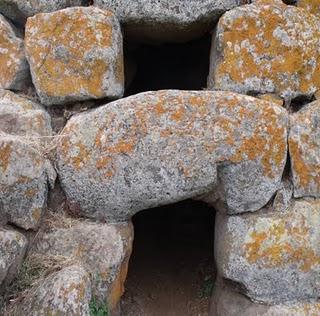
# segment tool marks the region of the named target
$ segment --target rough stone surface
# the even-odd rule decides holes
[[[93,218],[126,219],[138,211],[161,205],[168,204],[216,191],[217,179],[217,166],[220,173],[221,184],[219,183],[220,196],[227,206],[229,213],[257,210],[267,203],[279,186],[286,158],[287,142],[287,115],[285,110],[274,104],[254,98],[226,92],[162,90],[163,91],[143,93],[105,105],[95,110],[72,117],[63,131],[57,147],[57,165],[62,186],[66,193],[72,210]]]
[[[72,265],[52,274],[31,290],[21,303],[19,305],[14,315],[26,315],[41,316],[45,315],[60,316],[89,316],[90,314],[89,304],[91,299],[91,284],[89,275],[84,268],[78,265]]]
[[[218,215],[216,225],[215,257],[217,261],[218,274],[225,279],[231,280],[233,284],[237,284],[240,291],[255,301],[276,304],[291,301],[314,299],[319,298],[320,270],[320,251],[319,242],[320,220],[320,200],[298,200],[285,212],[280,212],[271,208],[260,211],[256,213],[229,217]]]
[[[14,21],[15,23],[20,24],[25,24],[26,18],[42,12],[51,12],[62,9],[72,6],[79,6],[85,3],[87,1],[79,0],[49,0],[51,1],[45,0],[0,0],[0,13]]]
[[[208,79],[209,89],[226,90],[242,93],[269,93],[277,95],[288,101],[299,96],[309,97],[315,94],[320,88],[320,60],[319,56],[320,46],[320,20],[314,15],[301,8],[286,5],[280,0],[259,0],[251,4],[236,8],[226,13],[220,20],[213,38],[214,42],[212,47],[210,73]]]
[[[298,112],[291,115],[290,122],[289,146],[294,186],[294,195],[297,197],[309,196],[320,197],[320,115],[320,101],[316,101],[308,105]]]
[[[81,261],[92,277],[93,295],[99,300],[107,303],[111,310],[117,305],[124,290],[124,283],[127,273],[128,263],[132,247],[133,233],[133,229],[132,225],[127,223],[111,225],[83,222],[81,223],[75,223],[73,227],[55,229],[51,232],[47,233],[39,238],[32,251],[36,253],[47,255],[59,255],[67,257],[71,257]]]
[[[19,90],[25,86],[29,75],[29,67],[25,56],[23,40],[18,37],[14,29],[8,21],[0,14],[0,69],[1,73],[0,80],[0,89],[6,89]]]
[[[205,33],[212,30],[214,24],[221,15],[226,11],[236,6],[248,2],[243,0],[191,0],[187,1],[183,0],[137,0],[133,1],[129,0],[94,0],[94,5],[101,8],[113,10],[117,16],[124,25],[126,34],[130,38],[144,41],[177,42],[182,42],[201,36]]]
[[[25,229],[35,229],[39,224],[46,202],[49,180],[54,183],[54,172],[51,165],[43,156],[39,149],[25,139],[7,134],[0,134],[0,209],[8,218],[9,222],[13,223]]]
[[[49,115],[42,106],[29,99],[25,98],[7,90],[0,90],[0,130],[5,133],[20,136],[24,136],[33,141],[40,141],[42,137],[51,136],[52,132],[51,125],[51,120]]]
[[[22,262],[26,249],[28,242],[26,238],[22,234],[15,231],[3,228],[0,228],[0,285],[8,283],[13,279]]]
[[[292,304],[281,304],[270,306],[254,303],[244,296],[236,292],[230,287],[225,284],[221,281],[218,281],[215,286],[211,303],[211,308],[208,316],[281,316],[315,316],[320,314],[320,302],[303,302]]]
[[[107,97],[112,99],[121,97],[124,89],[123,66],[122,37],[119,23],[111,12],[92,7],[75,7],[49,13],[38,14],[28,19],[26,26],[26,33],[25,37],[27,58],[30,64],[32,79],[42,103],[46,105],[61,104],[77,100],[96,99]]]
[[[309,12],[318,16],[319,18],[320,16],[320,4],[318,0],[297,0],[297,6],[303,8]]]

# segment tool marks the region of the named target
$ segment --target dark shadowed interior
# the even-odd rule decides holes
[[[133,218],[135,236],[132,256],[130,260],[128,275],[125,286],[126,290],[121,304],[123,316],[144,316],[193,315],[202,316],[207,315],[210,296],[215,277],[214,260],[214,226],[215,210],[202,202],[188,200],[174,204],[139,212]]]
[[[126,96],[146,91],[166,89],[197,90],[203,90],[207,85],[207,78],[209,70],[209,58],[210,52],[211,38],[209,35],[204,38],[186,43],[180,44],[147,45],[145,44],[137,45],[129,44],[125,45],[126,74],[127,82]]]

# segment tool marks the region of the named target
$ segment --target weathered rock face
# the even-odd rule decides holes
[[[291,123],[289,138],[289,145],[292,169],[294,186],[294,195],[297,197],[309,196],[320,197],[320,130],[319,126],[320,122],[320,101],[316,101],[308,105],[298,112],[293,114],[290,119]]]
[[[25,56],[23,40],[18,37],[15,32],[13,28],[7,20],[0,14],[0,69],[1,73],[0,80],[0,89],[7,89],[18,90],[25,86],[29,75],[29,67]]]
[[[0,138],[0,209],[8,218],[9,222],[13,223],[25,229],[36,229],[39,223],[46,204],[49,176],[53,175],[53,183],[54,181],[54,173],[51,166],[39,150],[23,138],[1,133]]]
[[[4,228],[0,228],[0,286],[4,284],[8,283],[12,280],[20,266],[26,250],[28,242],[26,238],[22,234],[15,231],[6,229]]]
[[[220,196],[231,213],[256,210],[266,204],[279,186],[286,158],[287,118],[286,111],[274,104],[250,97],[222,92],[194,92],[171,90],[162,91],[144,93],[111,103],[89,112],[72,117],[63,131],[57,150],[59,174],[62,186],[66,193],[72,209],[92,218],[126,219],[140,210],[166,204],[212,192],[217,184],[217,166],[221,177]]]
[[[304,302],[289,304],[291,303],[270,306],[254,303],[243,295],[233,291],[231,287],[229,287],[220,280],[216,284],[213,293],[211,304],[210,316],[238,316],[242,315],[249,316],[304,316],[319,315],[320,311],[320,304],[316,302]]]
[[[131,253],[133,236],[133,229],[131,224],[126,223],[113,225],[89,223],[84,222],[78,223],[67,229],[57,229],[50,232],[41,237],[34,247],[33,252],[48,255],[60,255],[66,257],[72,257],[82,262],[92,277],[93,295],[99,300],[106,303],[111,310],[117,305],[124,290],[124,282],[126,277],[129,258]]]
[[[219,276],[239,284],[239,290],[253,300],[260,302],[275,304],[288,301],[315,299],[319,296],[320,270],[319,223],[320,200],[298,200],[285,213],[272,209],[266,209],[257,213],[238,216],[226,217],[218,215],[216,226],[216,241],[215,250]]]
[[[49,0],[51,1],[45,0],[2,0],[0,3],[0,13],[9,18],[18,24],[22,24],[26,22],[26,18],[42,12],[51,12],[62,9],[72,6],[79,6],[87,2],[83,0]]]
[[[132,39],[136,39],[144,41],[159,42],[183,42],[201,36],[212,29],[214,24],[221,15],[226,11],[247,1],[243,0],[201,0],[203,1],[191,0],[187,1],[181,0],[164,0],[160,1],[152,0],[138,0],[134,1],[128,0],[94,0],[94,5],[101,8],[113,10],[117,16],[124,25],[127,36]]]
[[[28,294],[17,308],[15,315],[32,315],[36,316],[45,315],[61,315],[84,316],[89,316],[90,314],[89,304],[91,299],[91,284],[89,275],[83,267],[76,265],[72,265],[52,274],[34,288],[30,290]]]
[[[49,115],[42,106],[26,98],[22,97],[7,90],[0,90],[0,130],[5,133],[13,135],[28,137],[26,138],[35,142],[40,141],[42,136],[51,136],[52,132],[51,125],[51,119]]]
[[[319,1],[317,0],[297,0],[297,6],[303,8],[309,12],[318,16],[319,18],[320,16],[320,10]]]
[[[286,100],[301,96],[309,97],[319,90],[320,84],[320,61],[319,57],[320,37],[320,20],[314,15],[303,9],[285,5],[281,0],[258,0],[252,4],[236,8],[228,12],[220,19],[215,33],[211,56],[211,67],[208,82],[209,88],[214,89],[229,90],[241,93],[271,93],[279,96]]]
[[[112,99],[122,97],[124,87],[123,68],[122,37],[120,26],[114,15],[110,12],[91,7],[86,8],[77,7],[44,14],[39,14],[28,19],[26,26],[26,47],[27,57],[30,64],[32,79],[42,103],[46,105],[61,104],[77,100],[96,99],[107,97]]]

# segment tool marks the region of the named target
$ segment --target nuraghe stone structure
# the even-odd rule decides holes
[[[3,298],[21,276],[21,269],[33,263],[47,268],[49,261],[59,261],[16,301],[4,300],[1,313],[17,315],[90,315],[90,303],[93,299],[105,303],[113,314],[120,314],[119,303],[124,287],[133,239],[132,216],[139,211],[188,199],[202,200],[216,208],[215,254],[217,278],[212,296],[210,315],[227,316],[320,315],[320,160],[320,67],[320,7],[318,1],[308,0],[293,1],[269,0],[245,1],[121,0],[68,1],[30,0],[1,0],[0,5],[0,287]],[[123,40],[148,43],[185,42],[202,36],[212,31],[212,43],[207,89],[200,91],[163,90],[146,92],[124,98],[124,65]]]

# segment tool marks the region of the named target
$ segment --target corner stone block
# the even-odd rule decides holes
[[[124,89],[122,34],[119,23],[111,11],[107,11],[92,7],[74,7],[50,13],[38,14],[28,19],[26,26],[26,32],[25,37],[27,58],[30,64],[32,79],[41,101],[45,105],[59,104],[90,99],[108,98],[113,99],[119,98],[123,95]]]
[[[320,22],[319,18],[303,9],[284,4],[281,0],[259,0],[251,4],[235,8],[224,14],[218,24],[213,39],[210,72],[208,79],[208,89],[227,90],[244,94],[272,94],[280,97],[287,101],[297,97],[311,97],[320,89],[320,61],[319,57],[320,45]]]
[[[320,200],[298,200],[293,202],[287,211],[281,212],[272,208],[267,208],[253,214],[244,214],[230,217],[218,214],[216,222],[215,243],[215,255],[217,262],[218,275],[236,285],[239,291],[247,296],[253,301],[268,304],[280,304],[286,302],[294,302],[319,298],[320,291],[320,251],[319,242],[320,220]]]

